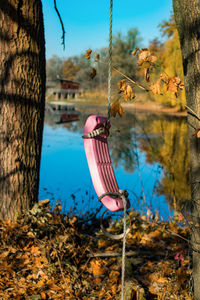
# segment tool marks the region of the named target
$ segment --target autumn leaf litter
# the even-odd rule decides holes
[[[121,257],[122,241],[110,240],[104,236],[98,226],[94,226],[98,220],[94,220],[93,224],[84,224],[81,219],[75,216],[70,217],[59,212],[61,208],[58,204],[54,209],[50,211],[48,199],[34,206],[32,210],[18,217],[15,222],[1,221],[0,232],[1,245],[0,250],[0,299],[113,299],[120,299],[121,285]],[[188,229],[180,226],[175,222],[151,221],[135,212],[130,211],[131,229],[127,237],[126,280],[127,299],[193,299],[190,295],[191,289],[190,285],[191,271],[188,243],[184,239],[188,239]],[[123,226],[121,221],[116,221],[109,230],[113,233]]]

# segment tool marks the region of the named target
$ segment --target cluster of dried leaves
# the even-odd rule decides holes
[[[59,205],[51,212],[47,201],[43,201],[25,214],[17,218],[16,222],[5,221],[0,224],[0,299],[85,299],[89,300],[96,299],[120,299],[121,285],[121,254],[122,242],[110,240],[104,236],[98,228],[94,232],[94,225],[84,224],[78,217],[71,217],[61,214]],[[191,274],[188,251],[188,242],[170,233],[170,231],[187,238],[188,232],[186,228],[180,227],[174,223],[149,221],[135,212],[131,212],[130,217],[132,221],[131,230],[127,237],[126,282],[127,299],[193,299],[189,294],[189,285]],[[109,230],[114,232],[123,225],[117,221]]]
[[[148,88],[142,86],[126,76],[127,75],[123,74],[115,68],[113,69],[126,78],[119,81],[118,83],[119,93],[123,95],[123,100],[127,102],[127,101],[135,99],[135,94],[131,85],[127,83],[127,80],[137,87],[141,88],[147,92],[151,92],[155,95],[164,95],[168,92],[172,93],[176,97],[178,96],[178,92],[184,88],[184,84],[178,76],[170,77],[165,73],[161,73],[158,78],[156,82],[151,82],[150,80],[151,76],[151,72],[156,68],[156,64],[158,57],[154,55],[146,48],[142,49],[136,48],[132,53],[133,57],[137,55],[137,63],[139,68],[143,70],[145,80],[148,84]],[[115,117],[118,113],[121,117],[123,115],[124,111],[120,103],[121,102],[118,98],[111,106],[111,116]],[[95,77],[97,73],[95,68],[92,68],[90,74],[91,80]],[[91,59],[92,50],[88,49],[85,54],[86,59]],[[100,62],[98,53],[94,61]]]
[[[169,91],[177,97],[177,95],[178,91],[183,89],[184,88],[184,84],[179,77],[170,77],[165,73],[161,73],[156,83],[150,83],[149,87],[150,91],[152,91],[154,95],[155,94],[161,94],[161,88],[163,84],[163,90]],[[152,70],[156,67],[156,64],[155,64],[158,59],[158,57],[154,55],[152,55],[150,51],[147,49],[140,49],[136,48],[132,53],[134,57],[137,53],[138,62],[137,60],[138,66],[140,66],[144,71],[144,77],[148,83],[149,82],[150,82],[150,74]]]

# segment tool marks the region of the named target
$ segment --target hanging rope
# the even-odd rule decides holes
[[[125,266],[126,250],[126,232],[127,234],[126,227],[126,199],[123,195],[122,197],[124,208],[123,231],[124,235],[123,236],[123,240],[122,257],[122,266],[121,283],[121,300],[125,299],[124,298],[125,288]]]
[[[111,89],[112,71],[112,18],[113,4],[113,0],[110,0],[110,16],[109,33],[109,45],[108,62],[108,120],[110,119],[110,115],[111,97]]]
[[[110,15],[109,34],[109,44],[108,63],[108,120],[110,119],[110,115],[111,97],[111,90],[112,70],[112,20],[113,4],[113,0],[110,0]],[[124,300],[125,284],[125,266],[126,246],[126,202],[126,198],[127,197],[123,196],[122,197],[124,208],[123,236],[123,240],[122,257],[122,266],[121,285],[121,300]]]

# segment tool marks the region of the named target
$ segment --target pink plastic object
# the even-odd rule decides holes
[[[107,141],[107,136],[104,134],[102,134],[92,138],[84,138],[84,146],[89,168],[94,188],[99,198],[103,194],[107,192],[111,192],[118,193],[119,189],[114,173],[110,157],[109,152]],[[86,121],[84,131],[85,136],[90,132],[99,128],[103,126],[107,120],[107,118],[102,116],[90,115]],[[110,196],[104,196],[101,201],[107,209],[114,212],[115,211],[124,210],[123,200],[120,198],[114,198]],[[130,202],[127,198],[127,210],[130,206]]]

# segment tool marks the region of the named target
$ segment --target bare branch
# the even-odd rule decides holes
[[[61,36],[62,41],[63,49],[65,49],[65,32],[66,34],[63,22],[60,14],[57,8],[57,5],[56,0],[54,0],[54,7],[60,21],[62,29],[62,38]]]

